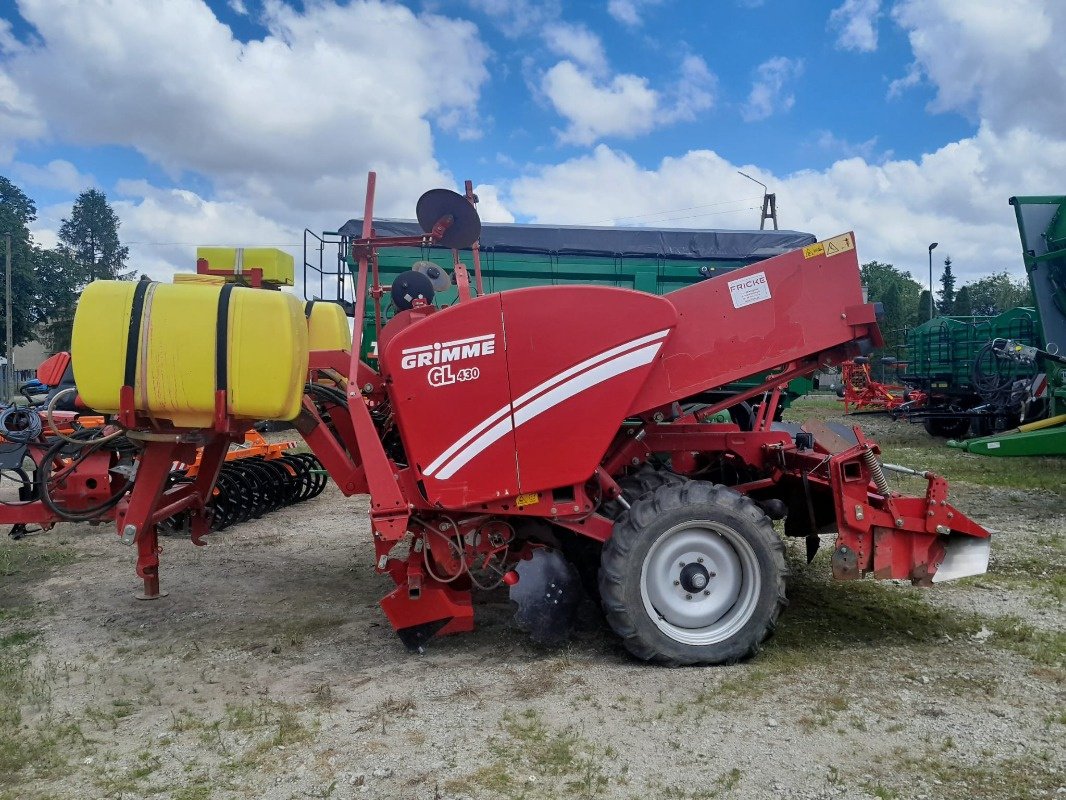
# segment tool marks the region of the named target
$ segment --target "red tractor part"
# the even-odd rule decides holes
[[[473,591],[507,584],[518,607],[517,623],[543,642],[563,639],[580,590],[599,595],[609,623],[636,657],[666,664],[726,663],[751,655],[773,628],[785,601],[783,544],[771,522],[785,518],[784,534],[805,538],[812,555],[823,531],[836,531],[833,574],[846,580],[870,574],[922,583],[984,571],[990,534],[947,502],[947,483],[930,472],[924,497],[905,497],[891,490],[877,446],[854,430],[773,423],[781,389],[792,378],[852,359],[882,344],[873,306],[863,302],[854,238],[850,233],[658,297],[614,288],[567,285],[481,294],[476,259],[473,284],[458,252],[475,244],[480,226],[469,198],[436,189],[418,203],[423,237],[376,238],[373,228],[374,174],[369,175],[362,237],[351,245],[356,321],[372,299],[378,328],[378,370],[359,360],[361,323],[350,350],[312,352],[303,408],[293,423],[345,495],[368,493],[376,569],[396,583],[380,606],[408,648],[420,650],[430,638],[473,628]],[[128,406],[121,416],[130,436],[142,443],[136,484],[115,515],[119,534],[138,547],[138,569],[149,595],[159,591],[156,525],[176,512],[188,513],[194,531],[206,528],[205,505],[229,442],[240,436],[223,403],[212,430],[164,429]],[[460,302],[444,309],[433,305],[433,283],[415,271],[401,275],[390,291],[397,313],[384,320],[375,254],[382,246],[451,246]],[[199,475],[193,483],[167,486],[168,464],[191,457],[194,440],[205,442]],[[758,396],[763,400],[752,430],[720,421],[719,412]],[[738,379],[769,371],[764,384],[710,405],[703,394]]]
[[[5,417],[11,429],[0,424],[0,465],[2,486],[11,488],[0,507],[0,523],[13,526],[9,535],[17,540],[31,533],[49,529],[61,521],[92,522],[115,519],[116,508],[131,489],[140,467],[138,447],[122,430],[99,416],[49,408],[20,408]],[[297,442],[268,443],[257,431],[246,431],[243,442],[229,450],[208,499],[213,531],[275,509],[317,496],[327,483],[319,462],[310,454],[292,452]],[[176,460],[168,465],[167,482],[176,485],[196,480],[204,464],[204,448],[193,447],[189,464]],[[69,355],[60,361],[54,356],[40,368],[58,378],[69,368]],[[189,520],[177,516],[163,520],[169,532],[189,532]]]

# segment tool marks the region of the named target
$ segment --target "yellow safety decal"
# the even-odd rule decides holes
[[[854,250],[854,244],[851,234],[844,234],[833,238],[824,242],[824,250],[827,257],[836,255],[846,251]]]
[[[823,244],[820,242],[815,244],[804,247],[803,250],[804,258],[809,259],[826,254]]]
[[[529,506],[534,505],[540,502],[540,494],[535,492],[531,493],[521,494],[516,497],[516,507],[520,509]]]

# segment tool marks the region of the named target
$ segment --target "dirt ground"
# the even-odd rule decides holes
[[[807,566],[800,541],[791,554],[790,603],[776,636],[754,660],[732,667],[667,669],[636,664],[594,617],[560,650],[539,650],[513,627],[506,592],[480,596],[475,633],[434,641],[423,656],[404,651],[376,604],[390,582],[373,574],[365,498],[345,499],[331,487],[313,501],[225,531],[201,549],[178,539],[165,539],[161,579],[170,596],[149,603],[135,600],[134,554],[106,527],[70,525],[0,548],[0,798],[396,798],[930,798],[1034,798],[1066,796],[1066,611],[1066,463],[1052,460],[994,460],[948,451],[917,426],[863,419],[886,446],[886,460],[953,474],[953,502],[996,532],[990,575],[925,590],[889,583],[833,583],[826,548]],[[792,416],[835,415],[831,400],[802,401]]]

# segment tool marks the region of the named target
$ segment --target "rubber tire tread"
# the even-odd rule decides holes
[[[682,484],[662,486],[633,503],[631,509],[616,522],[612,537],[604,545],[599,576],[599,593],[608,624],[622,639],[627,650],[638,659],[667,666],[731,664],[755,656],[763,642],[773,634],[781,612],[787,604],[786,589],[787,566],[784,555],[784,543],[774,530],[770,519],[749,498],[727,487],[699,481],[687,481]],[[653,543],[663,532],[686,520],[710,519],[730,525],[753,548],[762,576],[762,587],[755,611],[742,629],[730,639],[710,645],[688,645],[675,641],[658,628],[645,609],[640,592],[640,579],[643,561]]]
[[[678,485],[685,482],[685,478],[665,470],[658,470],[646,465],[643,468],[618,480],[619,487],[622,491],[622,497],[631,505],[646,495],[663,486]],[[611,519],[619,519],[627,509],[615,499],[604,504],[603,513]]]
[[[923,427],[931,436],[945,438],[959,438],[969,432],[971,425],[971,421],[969,417],[961,415],[955,418],[927,418],[923,420]]]

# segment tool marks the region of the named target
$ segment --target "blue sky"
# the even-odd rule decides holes
[[[829,236],[854,228],[862,259],[891,261],[922,276],[927,242],[937,240],[965,279],[1003,268],[1022,274],[1008,196],[1066,190],[1066,70],[1054,44],[1066,38],[1066,4],[1054,1],[949,0],[708,0],[445,0],[282,3],[278,0],[9,0],[0,6],[0,169],[21,186],[41,208],[35,236],[47,245],[78,191],[94,184],[116,205],[137,266],[158,276],[189,265],[194,244],[296,244],[304,226],[321,231],[359,213],[366,169],[378,170],[382,215],[410,216],[419,193],[433,186],[476,182],[486,220],[740,228],[756,225],[759,188],[735,173],[741,168],[775,190],[783,226]]]

